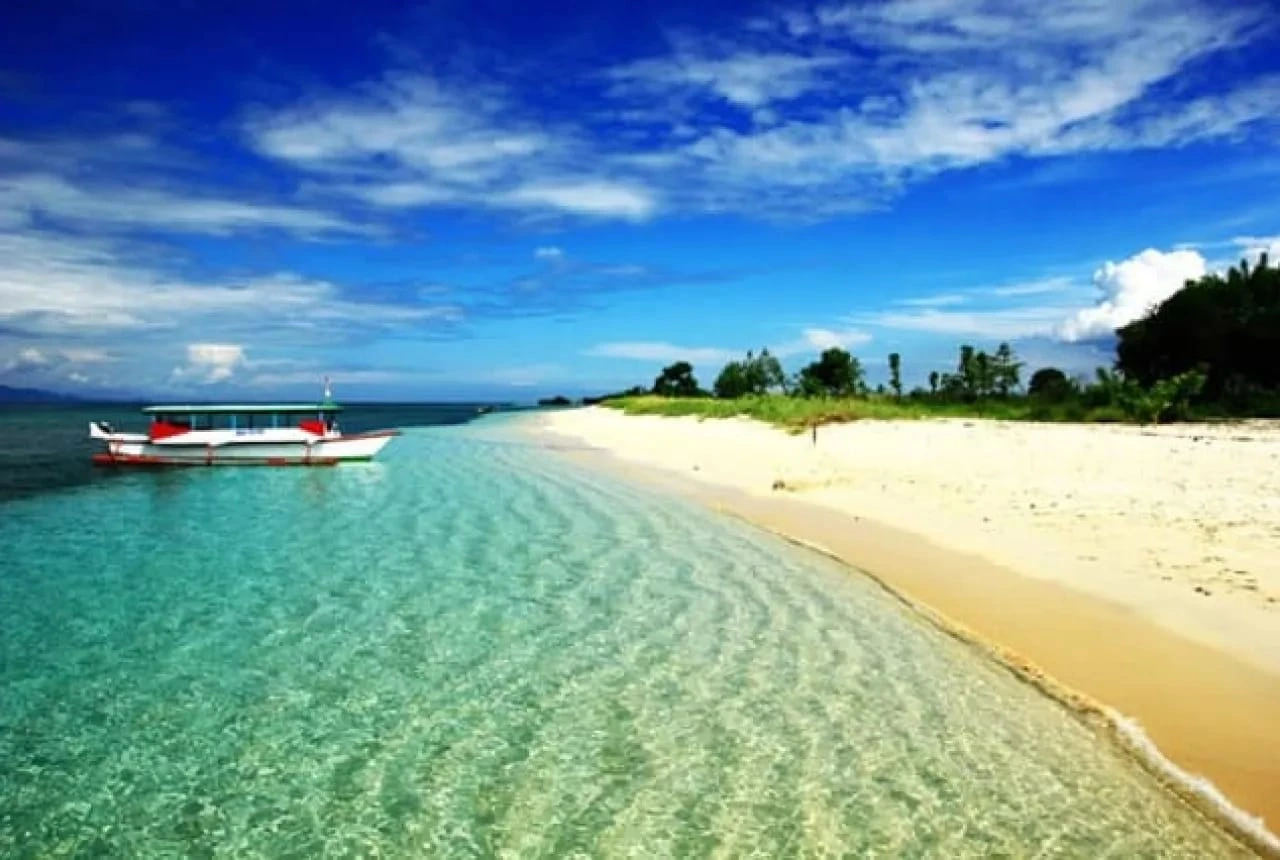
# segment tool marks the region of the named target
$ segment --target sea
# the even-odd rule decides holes
[[[322,469],[244,468],[135,471],[88,467],[87,421],[98,418],[125,429],[141,417],[122,407],[4,407],[0,420],[0,857],[1155,857],[1218,858],[1245,852],[1072,712],[924,620],[859,572],[685,500],[611,476],[546,447],[524,429],[527,412],[477,416],[473,406],[355,406],[343,418],[344,429],[403,428],[377,461]]]

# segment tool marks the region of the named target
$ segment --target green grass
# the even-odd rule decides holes
[[[634,415],[693,416],[704,418],[748,417],[799,432],[815,424],[839,423],[861,420],[913,420],[942,417],[957,418],[977,418],[1018,421],[1084,422],[1123,422],[1129,419],[1115,406],[1088,407],[1077,401],[1046,405],[1023,397],[967,403],[903,399],[876,396],[844,399],[806,399],[774,394],[730,400],[707,398],[666,398],[654,396],[625,397],[604,401],[602,405]]]

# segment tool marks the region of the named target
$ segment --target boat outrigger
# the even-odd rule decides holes
[[[369,461],[400,431],[388,430],[350,435],[341,434],[335,417],[343,408],[331,400],[327,386],[324,400],[318,404],[158,405],[141,410],[152,418],[148,434],[118,432],[104,422],[90,422],[90,437],[105,443],[107,451],[93,455],[94,464],[110,466],[134,466],[297,465],[310,466],[333,465],[343,461]]]

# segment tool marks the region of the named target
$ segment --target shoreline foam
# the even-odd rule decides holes
[[[1189,727],[1172,720],[1181,735],[1156,721],[1155,736],[1143,728],[1151,717],[1159,715],[1161,699],[1116,703],[1113,696],[1096,696],[1088,677],[1061,677],[1037,661],[1037,649],[992,631],[988,618],[972,618],[971,607],[949,605],[944,596],[918,587],[930,575],[903,578],[890,568],[912,559],[881,559],[871,564],[850,548],[850,540],[822,541],[813,536],[840,536],[840,518],[846,528],[855,523],[861,531],[886,528],[864,517],[848,515],[829,504],[820,505],[795,498],[792,494],[759,497],[633,454],[612,439],[607,447],[597,446],[590,436],[565,427],[563,420],[553,427],[542,421],[540,435],[583,438],[591,447],[573,449],[599,466],[687,495],[796,544],[832,558],[869,577],[938,628],[980,650],[1099,729],[1191,808],[1210,818],[1256,852],[1280,858],[1280,842],[1257,813],[1273,813],[1280,770],[1266,768],[1249,780],[1250,751],[1244,748],[1250,735],[1271,725],[1252,708],[1274,715],[1280,702],[1280,680],[1193,641],[1178,638],[1144,617],[1121,617],[1129,644],[1137,637],[1147,641],[1146,657],[1166,655],[1183,666],[1188,660],[1202,671],[1190,673],[1193,680],[1173,686],[1185,688],[1223,672],[1247,692],[1246,715],[1253,726],[1237,738],[1239,726],[1228,720],[1228,729],[1214,732],[1207,744],[1185,743]],[[929,545],[926,555],[951,557],[952,572],[963,571],[969,581],[978,567],[1007,586],[1019,582],[1021,598],[1031,591],[1071,617],[1118,610],[1092,595],[1067,589],[1060,584],[1027,577],[984,560]],[[890,528],[898,537],[930,543],[929,539]],[[1228,773],[1238,778],[1226,778],[1234,803],[1217,784]],[[663,470],[661,475],[635,468],[639,464]],[[1130,677],[1137,679],[1140,667],[1130,666]],[[1107,619],[1116,633],[1115,617]],[[1209,724],[1208,718],[1190,722]],[[1086,641],[1093,650],[1099,643]],[[1265,685],[1258,696],[1257,684]]]

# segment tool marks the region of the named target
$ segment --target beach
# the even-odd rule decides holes
[[[796,436],[753,421],[629,416],[599,407],[545,413],[535,429],[549,443],[609,462],[636,477],[660,477],[717,507],[793,538],[823,548],[1032,670],[1136,722],[1176,766],[1212,781],[1232,802],[1274,826],[1280,819],[1280,746],[1273,733],[1280,702],[1280,425],[1262,423],[1158,427],[1056,425],[968,420],[852,423]]]

